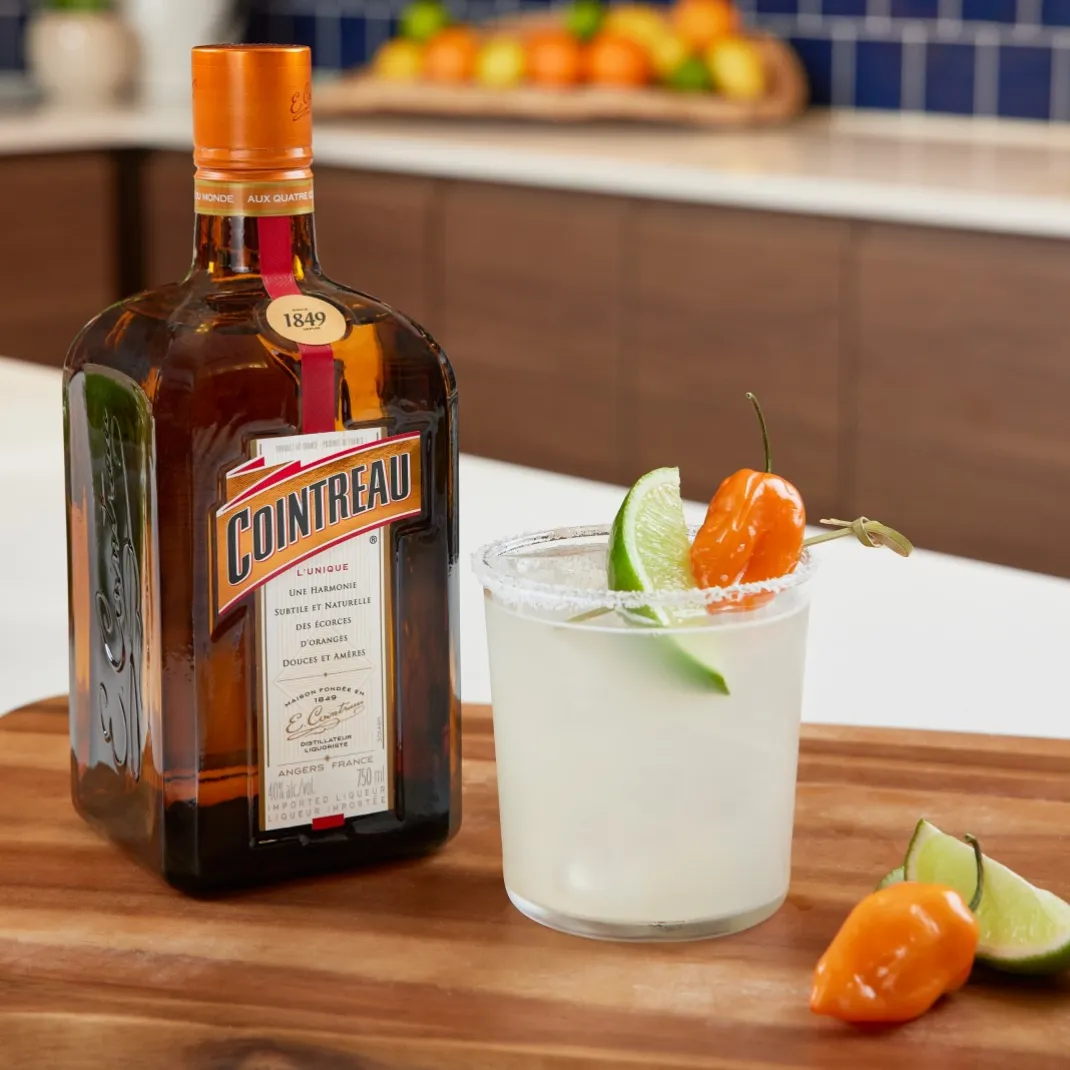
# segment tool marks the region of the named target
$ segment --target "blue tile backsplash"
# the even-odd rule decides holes
[[[1047,119],[1051,117],[1052,103],[1052,49],[1030,45],[1010,45],[1001,50],[1001,60],[998,76],[998,107],[1000,114],[1012,117],[1038,118]]]
[[[1044,25],[1070,27],[1070,0],[1043,0],[1041,18]]]
[[[899,19],[910,19],[935,20],[939,14],[939,5],[938,0],[891,0],[889,13],[892,18]],[[864,10],[861,14],[865,14]]]
[[[904,46],[902,42],[887,40],[859,40],[855,46],[854,67],[854,105],[861,108],[896,109],[901,106],[903,86]]]
[[[997,116],[1070,122],[1070,0],[737,0],[748,23],[778,34],[792,43],[809,73],[813,101],[820,105]],[[407,0],[243,0],[249,14],[247,40],[307,43],[320,70],[341,70],[363,62],[396,30],[397,16]],[[31,0],[0,0],[0,71],[18,71],[22,65],[22,36]],[[476,19],[499,13],[543,7],[556,0],[446,0],[458,16]]]
[[[974,97],[975,51],[972,45],[964,43],[933,41],[926,48],[925,95],[925,110],[936,112],[967,115],[972,114],[974,109]]]
[[[961,13],[963,21],[1013,24],[1017,22],[1018,8],[1017,0],[961,0]]]

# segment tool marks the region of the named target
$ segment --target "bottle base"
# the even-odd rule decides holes
[[[727,936],[747,930],[763,922],[776,913],[785,901],[785,896],[746,912],[713,918],[671,923],[623,923],[573,916],[530,902],[506,886],[508,896],[514,907],[531,920],[562,933],[596,940],[622,942],[683,942]]]
[[[198,855],[189,849],[199,841],[192,835],[174,836],[166,851],[160,875],[172,887],[193,898],[212,898],[254,887],[285,883],[294,880],[369,869],[430,854],[444,847],[458,831],[459,822],[444,814],[417,821],[411,820],[387,833],[376,836],[355,835],[348,829],[314,837],[302,835],[274,844],[253,845],[249,842],[215,843]],[[195,820],[199,815],[190,807],[186,812],[170,813],[172,833],[186,820]]]
[[[143,814],[141,822],[130,820],[131,814],[120,807],[99,810],[75,789],[72,799],[74,809],[96,832],[144,870],[152,872],[177,891],[194,898],[214,898],[247,889],[337,873],[362,870],[427,855],[443,848],[459,831],[460,815],[449,812],[409,819],[385,832],[370,835],[347,828],[316,836],[298,835],[274,844],[256,845],[250,841],[245,807],[233,807],[233,821],[219,821],[219,810],[233,804],[222,804],[211,814],[187,804],[174,804],[162,812],[162,820],[154,822]]]

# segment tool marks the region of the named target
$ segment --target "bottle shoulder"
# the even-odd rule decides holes
[[[171,367],[210,359],[217,369],[229,351],[243,362],[294,363],[300,360],[298,344],[275,333],[266,314],[271,299],[258,275],[235,276],[219,281],[205,274],[192,273],[185,280],[138,293],[109,306],[85,325],[70,347],[65,365],[68,378],[89,363],[110,367],[142,380],[151,372],[164,376]],[[380,300],[316,274],[300,279],[301,292],[330,302],[342,312],[347,322],[347,336],[372,330],[390,362],[414,368],[437,365],[448,395],[455,393],[455,379],[449,360],[433,337],[416,322]],[[241,355],[237,356],[239,338]]]
[[[338,282],[322,274],[318,274],[303,281],[302,288],[305,292],[319,296],[343,306],[353,318],[353,323],[376,323],[392,329],[393,333],[406,336],[406,343],[398,348],[405,354],[413,353],[422,345],[428,353],[441,367],[451,394],[456,390],[454,373],[448,357],[438,342],[428,330],[407,314],[378,298]]]
[[[175,312],[182,307],[184,299],[181,283],[175,283],[138,293],[122,299],[107,307],[87,322],[69,347],[65,362],[65,373],[69,378],[87,364],[92,364],[119,369],[124,351],[129,345],[129,337],[134,334],[141,342],[154,337],[165,338]]]

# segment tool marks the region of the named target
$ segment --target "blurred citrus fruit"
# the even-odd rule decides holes
[[[700,57],[690,56],[671,72],[666,80],[666,84],[672,88],[682,91],[694,92],[710,90],[711,85],[711,78],[706,65]]]
[[[472,77],[479,46],[476,34],[470,28],[463,26],[445,28],[428,41],[424,52],[423,73],[428,80],[444,83],[459,83],[467,81]]]
[[[650,56],[645,48],[632,39],[603,31],[597,35],[588,47],[586,58],[587,75],[591,82],[602,85],[623,86],[640,86],[649,82],[652,72]]]
[[[477,82],[487,86],[502,88],[519,84],[524,78],[526,62],[524,46],[518,38],[503,35],[490,38],[481,47],[476,58],[474,75]]]
[[[531,34],[525,41],[526,60],[528,76],[536,84],[544,86],[568,86],[577,84],[583,78],[583,47],[573,35],[564,29],[548,29]]]
[[[383,79],[393,81],[414,81],[419,79],[422,72],[424,46],[415,41],[404,38],[395,38],[384,43],[375,54],[372,65],[373,72]]]
[[[599,30],[605,14],[605,10],[601,0],[575,0],[566,11],[566,28],[574,36],[582,41],[589,40]]]
[[[672,12],[672,20],[675,31],[696,50],[703,50],[717,40],[735,32],[739,23],[738,12],[729,0],[679,0]]]
[[[766,73],[760,52],[752,42],[744,38],[730,37],[713,43],[706,51],[705,60],[715,89],[728,98],[739,100],[753,100],[761,98],[766,93]]]
[[[402,11],[400,18],[400,32],[402,36],[418,42],[426,42],[449,24],[450,16],[444,5],[438,0],[413,0]]]
[[[608,8],[602,23],[601,30],[606,33],[628,38],[645,47],[649,48],[655,40],[664,34],[668,28],[668,22],[663,10],[644,4],[625,3]]]
[[[672,32],[665,32],[652,42],[650,46],[650,53],[654,69],[659,78],[665,80],[689,58],[694,58],[692,50],[688,44],[678,35]]]

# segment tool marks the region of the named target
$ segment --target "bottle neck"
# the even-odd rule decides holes
[[[195,185],[195,205],[196,215],[193,269],[217,278],[289,273],[298,281],[319,271],[316,248],[311,178],[266,182],[206,180],[198,176]]]
[[[196,219],[193,270],[217,277],[262,274],[262,235],[258,217],[244,216],[222,216],[197,214]],[[314,216],[309,213],[289,218],[289,245],[294,277],[299,280],[307,275],[317,274],[319,270],[315,239]]]

